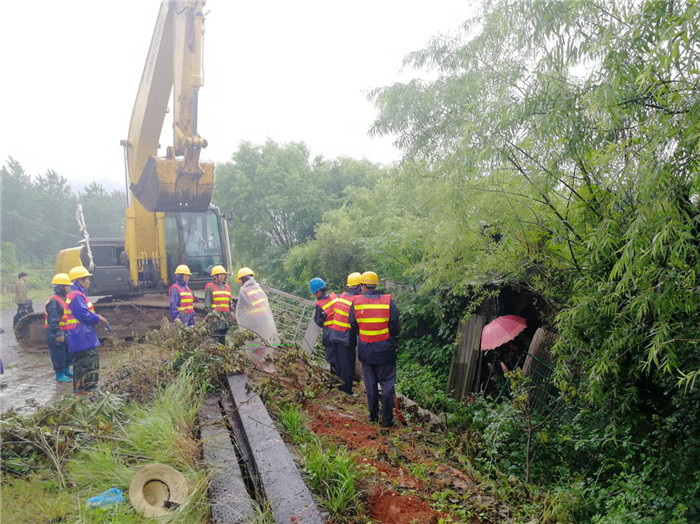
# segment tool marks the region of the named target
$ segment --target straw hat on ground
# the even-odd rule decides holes
[[[158,517],[168,515],[170,510],[175,508],[184,502],[188,494],[187,483],[183,474],[171,467],[160,463],[154,463],[145,466],[138,470],[131,481],[129,489],[129,498],[132,505],[139,513],[147,517]]]

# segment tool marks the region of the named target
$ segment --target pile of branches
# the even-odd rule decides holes
[[[99,390],[90,396],[62,398],[38,409],[33,415],[21,416],[10,410],[1,416],[2,440],[0,449],[3,459],[1,464],[2,472],[14,476],[20,476],[48,468],[56,471],[59,483],[64,488],[67,481],[63,471],[64,462],[77,451],[96,441],[116,438],[112,428],[125,424],[123,407],[127,402],[146,403],[152,400],[160,388],[172,382],[183,367],[187,367],[202,392],[222,390],[229,374],[247,373],[249,386],[256,390],[266,402],[284,404],[300,404],[334,390],[339,384],[337,377],[312,362],[306,352],[295,346],[282,345],[269,348],[271,354],[265,359],[276,369],[273,373],[256,366],[244,349],[247,342],[255,338],[255,334],[241,328],[228,335],[228,345],[217,344],[211,336],[212,327],[221,320],[212,314],[195,326],[189,327],[164,321],[160,330],[150,333],[142,343],[127,343],[113,349],[130,351],[130,358],[126,363],[105,373]]]
[[[122,412],[124,401],[121,396],[108,393],[102,393],[87,397],[70,397],[61,399],[41,408],[31,416],[21,416],[12,411],[3,414],[0,423],[2,430],[2,439],[0,450],[3,459],[0,464],[3,475],[21,476],[40,470],[50,469],[55,470],[60,487],[66,487],[66,478],[63,471],[65,460],[92,442],[116,438],[112,429],[125,423]]]

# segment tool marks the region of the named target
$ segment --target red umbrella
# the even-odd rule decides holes
[[[527,324],[525,319],[519,316],[511,315],[499,316],[484,327],[481,336],[481,350],[491,350],[513,339],[526,328]]]

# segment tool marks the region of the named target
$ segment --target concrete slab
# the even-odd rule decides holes
[[[219,524],[244,524],[254,521],[257,505],[251,498],[246,488],[236,452],[231,439],[231,435],[227,427],[219,406],[217,397],[207,397],[198,415],[200,423],[200,439],[202,446],[204,463],[211,472],[209,484],[209,497],[212,522]]]
[[[245,442],[238,444],[248,448],[269,503],[277,523],[320,524],[324,522],[308,489],[264,405],[257,394],[246,392],[246,375],[232,375],[227,378],[235,410],[233,416],[244,430]]]

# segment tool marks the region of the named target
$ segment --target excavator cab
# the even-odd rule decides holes
[[[172,275],[176,266],[182,264],[187,265],[192,273],[189,284],[193,289],[203,288],[207,282],[211,281],[211,268],[216,265],[230,265],[227,259],[228,245],[224,223],[219,214],[218,209],[213,206],[208,210],[204,212],[182,212],[166,213],[164,222],[168,265],[168,276]]]

